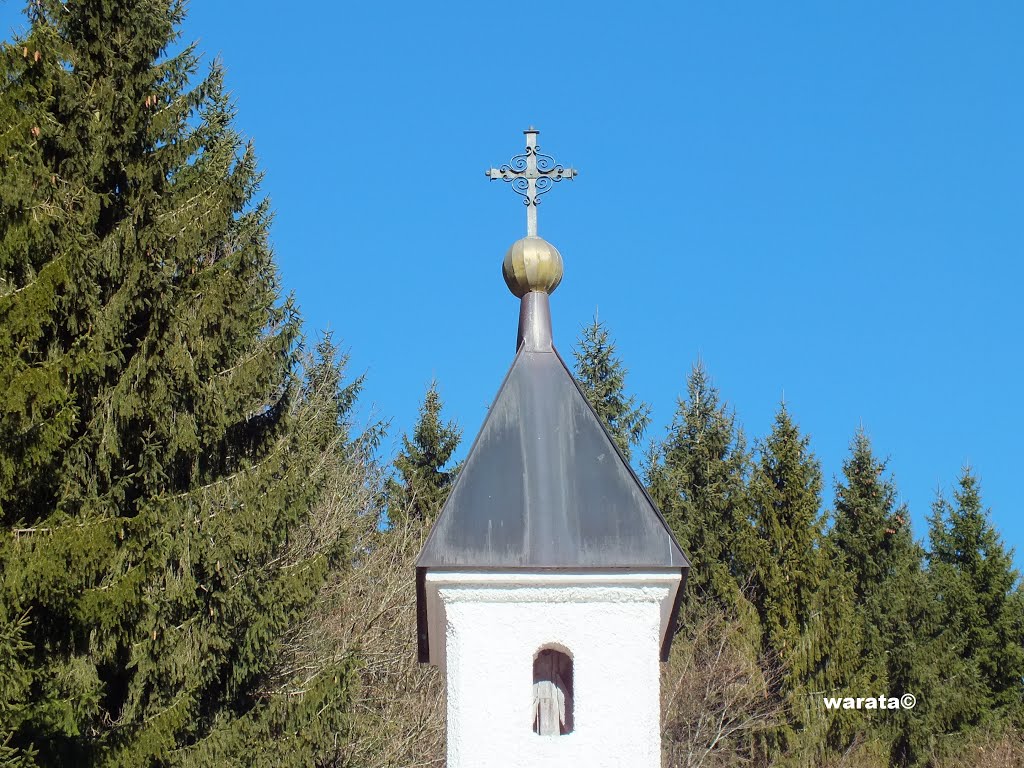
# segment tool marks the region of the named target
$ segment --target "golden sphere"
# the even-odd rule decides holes
[[[552,293],[561,281],[563,274],[563,262],[560,254],[555,247],[540,237],[529,236],[516,241],[509,249],[503,261],[502,270],[505,281],[510,291],[519,298],[532,291],[540,291],[548,294]]]

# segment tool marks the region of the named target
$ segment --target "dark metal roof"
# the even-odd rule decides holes
[[[541,352],[522,344],[417,561],[419,661],[430,661],[424,578],[428,569],[680,570],[684,582],[690,565],[664,520],[553,347]],[[666,661],[684,587],[681,581],[662,643],[661,658]]]
[[[688,562],[666,524],[556,352],[530,351],[524,347],[518,353],[418,560],[417,568],[456,567],[497,569],[550,568],[687,568]]]

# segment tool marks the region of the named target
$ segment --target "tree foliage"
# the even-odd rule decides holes
[[[606,326],[595,317],[593,322],[582,329],[574,354],[577,381],[588,400],[626,458],[630,459],[632,447],[639,444],[650,421],[650,407],[646,403],[638,402],[636,396],[626,394],[625,379],[627,372],[616,352],[616,347]]]
[[[1012,551],[1007,550],[982,504],[979,479],[969,467],[962,472],[951,502],[940,495],[935,502],[929,522],[928,570],[936,604],[942,607],[939,624],[943,636],[956,642],[958,656],[964,666],[958,696],[969,703],[947,727],[957,729],[1004,714],[1020,716],[1024,695],[1024,602],[1019,585],[1019,574],[1013,566]]]
[[[818,462],[809,449],[809,439],[802,435],[783,404],[777,413],[771,433],[760,448],[760,456],[750,484],[756,542],[753,548],[752,578],[756,604],[764,632],[764,642],[783,659],[792,659],[799,655],[802,639],[817,608],[816,600],[824,570],[820,549],[824,521],[821,511],[821,470]]]
[[[193,86],[199,62],[192,46],[170,54],[184,11],[180,1],[34,1],[27,36],[3,47],[4,86],[0,109],[10,121],[0,156],[0,512],[3,521],[0,642],[6,649],[2,687],[7,757],[36,765],[208,765],[242,760],[249,765],[324,764],[345,732],[353,660],[343,655],[316,669],[286,671],[286,637],[303,619],[346,546],[338,530],[327,541],[310,538],[329,456],[355,461],[343,424],[358,387],[342,387],[333,348],[322,347],[319,362],[304,359],[294,304],[281,297],[267,236],[269,209],[255,197],[259,180],[253,148],[240,140],[218,63]]]
[[[784,404],[778,409],[771,433],[759,447],[759,457],[750,482],[754,542],[750,549],[750,576],[752,599],[760,620],[763,653],[776,661],[784,671],[770,693],[789,714],[786,723],[765,734],[762,742],[767,753],[776,757],[820,745],[801,743],[797,733],[820,737],[811,724],[820,717],[813,702],[807,701],[809,692],[836,681],[826,679],[837,667],[836,639],[845,628],[826,621],[838,605],[825,605],[822,598],[831,591],[834,600],[837,590],[828,588],[831,577],[823,541],[825,519],[821,509],[821,472],[819,463],[809,449],[809,438],[801,434]]]
[[[841,557],[855,599],[855,624],[850,630],[857,639],[856,657],[846,684],[857,689],[887,691],[895,695],[907,692],[924,695],[921,685],[933,648],[928,648],[926,625],[934,618],[928,615],[927,595],[921,569],[923,551],[911,535],[909,513],[905,505],[898,504],[895,482],[885,475],[886,463],[875,456],[866,432],[862,429],[855,434],[848,459],[843,464],[843,478],[836,483],[835,521],[829,538]],[[920,745],[917,730],[934,699],[915,711],[894,713],[874,725],[874,732],[891,745],[895,764],[915,763]]]
[[[702,364],[697,363],[687,380],[688,397],[680,401],[665,441],[653,448],[648,465],[648,489],[692,563],[688,584],[689,600],[698,601],[711,600],[735,613],[743,601],[742,588],[746,581],[744,553],[750,538],[750,507],[746,484],[751,460],[742,432],[736,424],[734,415],[719,401],[719,395]]]
[[[393,462],[397,478],[391,478],[388,483],[388,520],[393,525],[407,519],[423,524],[429,524],[440,510],[457,476],[459,468],[450,464],[461,439],[461,429],[452,421],[444,422],[442,415],[443,406],[436,381],[432,381],[427,391],[411,436],[405,435],[402,439],[403,448]]]

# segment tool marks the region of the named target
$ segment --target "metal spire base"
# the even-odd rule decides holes
[[[525,346],[526,351],[537,352],[551,352],[553,348],[551,319],[549,297],[547,293],[539,291],[532,291],[522,296],[520,310],[516,346],[517,352]]]

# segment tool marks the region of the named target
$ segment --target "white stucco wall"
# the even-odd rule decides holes
[[[679,573],[448,573],[427,573],[433,640],[443,630],[444,646],[442,663],[447,675],[448,768],[660,768],[659,657],[661,638],[679,582]],[[574,732],[559,736],[539,736],[533,732],[532,672],[534,655],[544,646],[567,650],[573,659]]]

